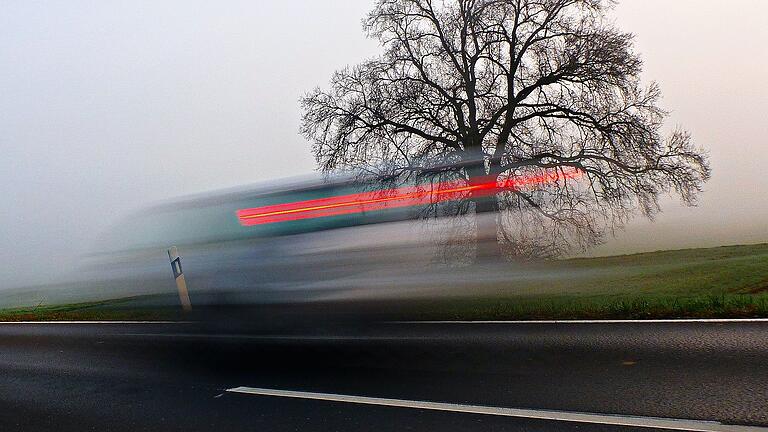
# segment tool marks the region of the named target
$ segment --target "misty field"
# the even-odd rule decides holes
[[[507,319],[571,319],[729,317],[768,317],[768,244],[667,251],[608,257],[571,259],[553,262],[526,265],[528,269],[546,277],[480,287],[476,296],[442,297],[393,303],[385,301],[364,305],[365,309],[385,314],[387,318],[408,319],[451,319],[474,320]],[[176,308],[152,308],[140,307],[143,297],[130,298],[72,304],[42,305],[0,310],[0,320],[84,320],[177,319],[182,316]]]

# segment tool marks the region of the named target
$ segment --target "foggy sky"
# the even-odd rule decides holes
[[[316,86],[326,86],[332,71],[378,54],[377,43],[364,38],[360,23],[373,1],[316,0],[219,2],[195,1],[65,1],[35,2],[5,1],[0,12],[0,281],[0,287],[42,281],[72,267],[78,255],[87,251],[94,236],[128,211],[170,197],[311,172],[314,168],[309,145],[298,133],[300,95]],[[684,208],[671,199],[654,223],[638,220],[592,254],[607,254],[673,248],[768,241],[768,182],[765,178],[768,87],[767,26],[768,2],[760,0],[624,0],[613,15],[619,27],[636,34],[636,49],[645,58],[645,79],[659,81],[664,95],[663,106],[673,112],[667,129],[682,125],[710,152],[714,174],[697,208]]]

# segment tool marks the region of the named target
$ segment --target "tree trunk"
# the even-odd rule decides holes
[[[501,261],[503,257],[501,246],[498,240],[499,220],[499,205],[496,195],[487,195],[487,190],[479,193],[471,198],[475,205],[476,233],[477,244],[476,261],[480,263]],[[466,156],[469,164],[466,168],[470,184],[484,184],[497,181],[500,171],[499,163],[491,160],[486,167],[485,156],[479,143],[468,148]]]
[[[499,220],[499,207],[496,195],[487,195],[487,191],[481,191],[478,195],[472,198],[475,205],[475,213],[477,248],[476,258],[478,262],[500,261],[503,256],[500,244],[498,240]],[[484,164],[470,170],[470,184],[484,184],[497,181],[497,175],[493,174],[489,175],[486,171]]]
[[[478,263],[501,261],[503,257],[501,246],[498,240],[498,220],[499,216],[498,207],[498,203],[495,196],[485,196],[474,200],[475,206],[477,245],[476,259]]]

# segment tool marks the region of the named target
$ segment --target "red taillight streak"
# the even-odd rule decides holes
[[[448,194],[457,194],[462,192],[477,191],[488,188],[488,184],[479,185],[433,191],[425,191],[372,199],[362,198],[356,198],[360,196],[364,197],[383,192],[377,192],[344,196],[337,198],[342,198],[346,201],[320,206],[305,206],[279,211],[264,212],[265,208],[242,210],[238,212],[241,223],[246,226],[311,218],[332,216],[395,208],[414,206],[451,200]]]
[[[565,178],[572,178],[582,174],[577,169],[553,174],[505,180],[501,185],[495,181],[465,186],[461,186],[456,182],[440,183],[425,191],[420,187],[407,187],[311,200],[238,210],[237,215],[242,225],[248,226],[312,218],[325,217],[395,208],[406,207],[450,201],[457,198],[462,192],[471,192],[475,197],[492,195],[506,189],[513,189],[529,185],[549,182]]]
[[[288,204],[304,204],[300,207],[284,210],[280,210],[269,212],[263,212],[268,207],[263,207],[255,210],[260,210],[257,214],[242,216],[246,218],[261,217],[307,211],[312,211],[346,206],[363,205],[422,197],[430,195],[437,195],[475,190],[484,188],[486,185],[478,185],[474,186],[467,186],[434,191],[421,191],[395,195],[381,198],[359,199],[353,199],[359,196],[385,194],[390,191],[381,191],[349,195],[320,200],[315,200]],[[335,201],[340,198],[344,201],[331,204],[310,206],[302,206],[317,201]],[[271,206],[274,207],[281,207],[282,205]],[[347,200],[353,198],[352,202]]]

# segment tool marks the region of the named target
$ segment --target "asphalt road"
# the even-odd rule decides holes
[[[426,324],[394,323],[290,331],[237,333],[217,331],[194,324],[0,324],[0,431],[144,431],[240,431],[419,430],[452,431],[635,431],[649,428],[608,425],[612,419],[651,422],[656,418],[691,420],[768,427],[768,322],[732,323],[497,324]],[[243,388],[308,392],[291,398],[232,392],[228,389]],[[730,430],[727,426],[710,423],[679,423],[684,430]],[[550,419],[574,414],[591,414],[586,423]],[[360,400],[315,400],[339,398],[327,394],[375,398]],[[510,418],[497,408],[521,409]],[[459,404],[424,408],[424,402]],[[549,419],[529,418],[538,413]]]

